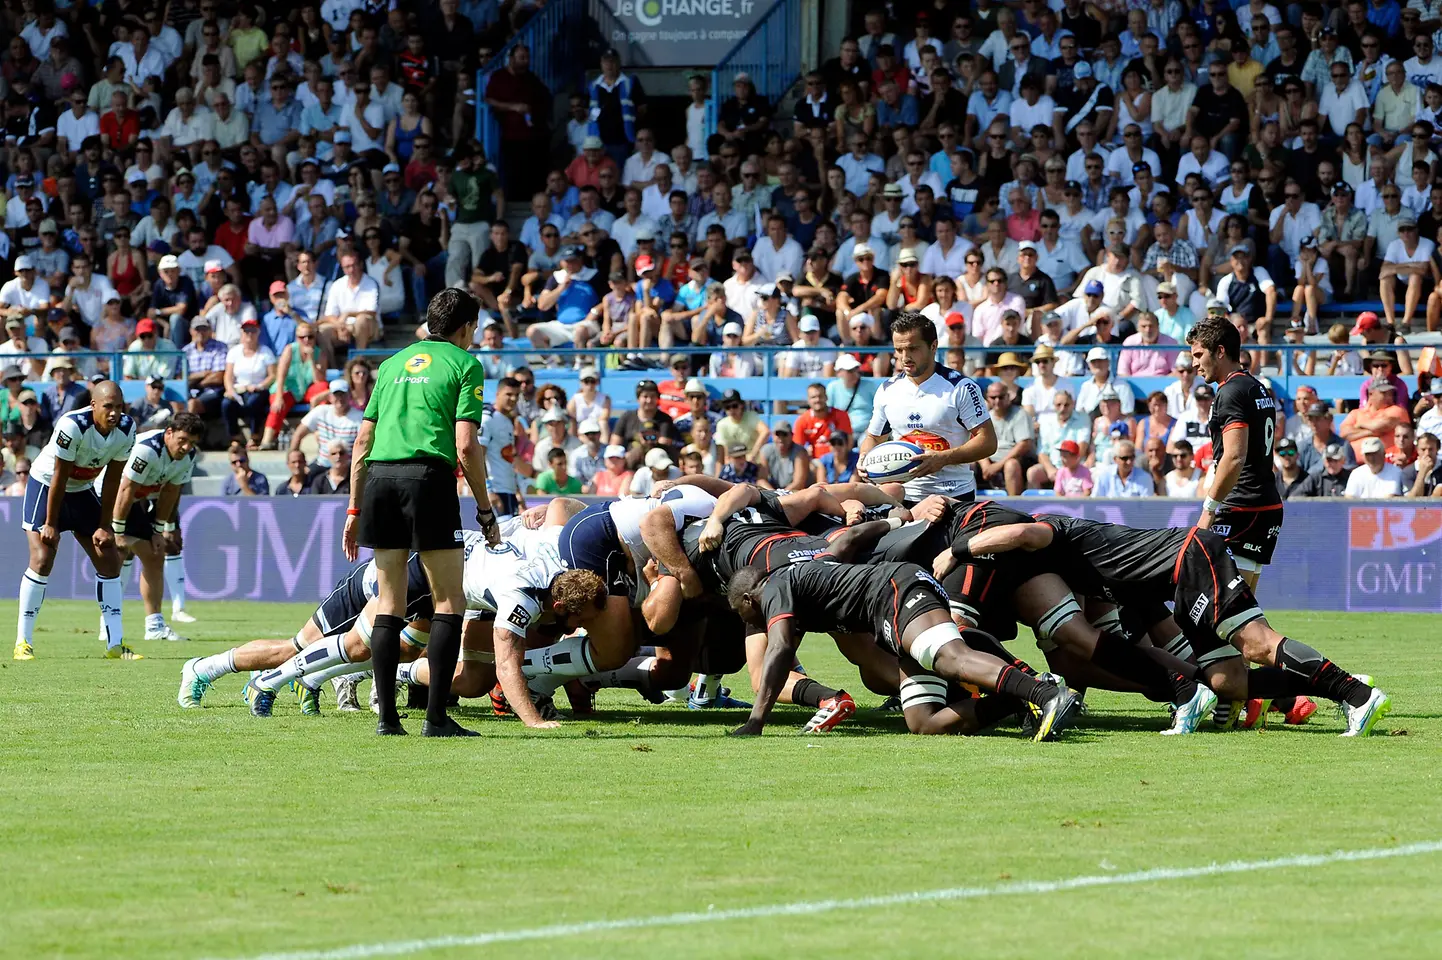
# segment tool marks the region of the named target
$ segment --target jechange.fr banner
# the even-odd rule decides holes
[[[1288,502],[1278,548],[1260,583],[1260,599],[1265,608],[1387,612],[1442,612],[1442,573],[1437,562],[1442,545],[1442,508],[1397,501],[1363,502],[1309,500]],[[238,498],[186,498],[180,505],[188,595],[194,599],[315,602],[328,593],[349,566],[340,548],[346,502],[344,497]],[[1186,526],[1194,522],[1200,509],[1196,502],[1164,499],[1087,501],[1023,498],[1010,503],[1033,513],[1062,513],[1141,527]],[[49,581],[48,598],[94,598],[94,571],[67,533]],[[28,545],[19,524],[21,499],[0,497],[0,583],[16,584],[28,563]],[[462,517],[473,517],[474,509],[463,505]],[[126,594],[139,596],[133,578]]]

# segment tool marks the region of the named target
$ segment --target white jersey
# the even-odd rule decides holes
[[[542,600],[554,578],[567,569],[554,548],[538,543],[528,558],[508,544],[498,548],[490,548],[482,540],[473,551],[468,544],[464,583],[468,610],[494,614],[495,625],[524,639],[528,627],[540,619],[545,612]],[[475,570],[485,569],[484,578],[474,575],[472,558],[476,558]]]
[[[32,479],[49,486],[54,478],[57,459],[73,464],[66,486],[66,492],[71,493],[93,488],[94,481],[112,461],[126,459],[134,444],[137,429],[135,421],[127,414],[122,415],[117,425],[107,434],[101,434],[95,426],[92,409],[87,408],[66,413],[56,423],[53,435],[32,467]]]
[[[134,485],[136,500],[153,499],[157,498],[162,488],[168,484],[182,485],[190,481],[198,453],[194,447],[180,460],[172,459],[164,443],[165,429],[148,432],[139,436],[135,443],[123,474]]]
[[[671,512],[675,530],[679,532],[688,522],[710,517],[717,502],[716,498],[697,486],[682,484],[667,490],[661,497],[627,498],[610,504],[609,512],[620,540],[629,550],[638,570],[652,556],[643,541],[640,527],[645,517],[655,510],[663,508]]]
[[[519,494],[517,475],[513,464],[515,457],[515,422],[509,417],[496,411],[489,405],[485,405],[479,432],[479,444],[485,448],[485,455],[489,492],[500,494]]]
[[[969,439],[971,431],[989,420],[981,389],[977,383],[960,372],[937,363],[933,375],[919,385],[902,373],[890,378],[878,390],[873,401],[872,417],[867,432],[873,436],[908,441],[928,451],[946,451],[962,445]],[[928,476],[909,481],[905,485],[906,499],[919,500],[931,494],[961,495],[975,491],[973,468],[970,464],[952,464]]]

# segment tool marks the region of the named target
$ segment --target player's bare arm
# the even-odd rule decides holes
[[[530,729],[553,729],[561,726],[557,721],[543,721],[532,701],[522,671],[524,652],[526,648],[525,637],[519,636],[498,622],[494,628],[492,636],[495,658],[495,666],[497,678],[515,715]]]
[[[345,525],[343,531],[343,549],[347,560],[354,563],[358,555],[357,530],[360,506],[368,472],[367,460],[374,440],[375,423],[371,420],[364,420],[352,448],[352,468],[350,494]]]
[[[934,576],[942,577],[953,569],[958,561],[967,557],[977,557],[1020,550],[1033,551],[1044,549],[1052,543],[1054,532],[1050,525],[1043,523],[1003,525],[974,535],[961,537],[948,549],[938,554],[933,563]]]
[[[731,732],[731,736],[758,736],[762,733],[767,717],[779,697],[794,664],[799,643],[792,619],[788,617],[774,622],[766,632],[766,654],[755,696],[756,700],[749,718],[742,726]]]
[[[1250,439],[1250,429],[1246,424],[1238,423],[1227,426],[1223,435],[1223,449],[1214,466],[1210,487],[1196,526],[1201,529],[1210,529],[1215,518],[1215,514],[1232,490],[1241,475]]]
[[[650,513],[639,523],[643,541],[653,557],[679,580],[684,597],[693,598],[701,595],[703,588],[698,574],[688,561],[676,530],[673,515],[668,508],[663,507]]]

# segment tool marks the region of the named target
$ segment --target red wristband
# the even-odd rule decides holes
[[[348,516],[359,516],[361,512],[358,508],[348,508],[346,512]]]

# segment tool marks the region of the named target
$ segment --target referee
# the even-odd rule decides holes
[[[463,588],[462,524],[454,474],[458,463],[479,504],[476,517],[492,546],[501,542],[495,514],[488,504],[484,455],[476,439],[482,416],[484,373],[481,363],[467,352],[478,323],[479,301],[467,292],[448,287],[431,300],[425,321],[430,335],[382,362],[354,449],[349,507],[343,537],[345,555],[354,562],[360,545],[373,548],[377,572],[379,612],[374,619],[371,646],[380,735],[405,735],[395,704],[395,684],[406,599],[408,553],[418,552],[430,585],[435,610],[427,652],[432,686],[422,736],[479,736],[448,717],[446,706],[462,640]]]

